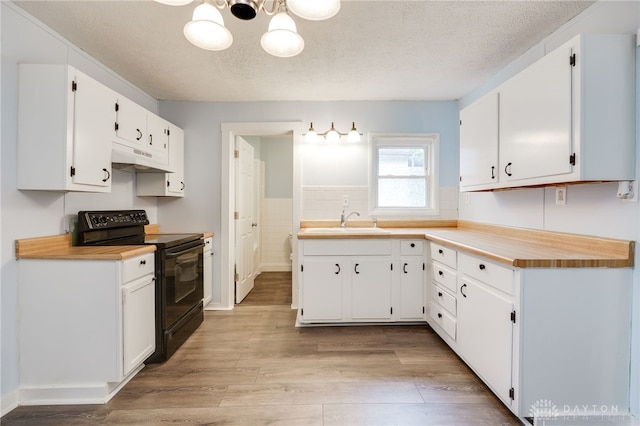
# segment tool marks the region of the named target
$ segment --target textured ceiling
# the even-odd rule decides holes
[[[327,21],[307,21],[294,16],[299,32],[305,40],[305,49],[299,56],[285,59],[270,56],[260,48],[260,37],[267,29],[269,17],[261,12],[254,21],[240,21],[224,10],[222,15],[234,38],[234,44],[224,52],[208,52],[192,45],[183,37],[183,25],[190,20],[197,2],[181,7],[167,6],[150,1],[21,1],[16,3],[79,47],[158,100],[212,101],[325,100],[446,100],[460,98],[594,2],[587,1],[373,1],[343,0],[341,12]]]

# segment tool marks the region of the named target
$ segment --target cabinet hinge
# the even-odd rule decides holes
[[[422,268],[423,272],[425,269],[425,263],[423,263]]]
[[[460,182],[462,182],[462,176],[460,176],[459,179]]]
[[[234,212],[234,219],[237,220],[241,217],[239,217],[239,212]]]
[[[459,121],[460,127],[462,124],[462,120]]]
[[[391,316],[393,313],[393,309],[394,308],[390,307],[390,312]]]
[[[575,53],[570,56],[570,66],[575,66],[576,64],[576,55]]]
[[[516,312],[517,311],[513,310],[510,315],[511,322],[512,321],[515,325],[516,321]]]
[[[168,128],[167,127],[166,132],[167,136],[170,136],[170,129]]]
[[[304,270],[303,265],[301,265],[300,268],[301,268],[301,272],[305,271]]]
[[[115,105],[115,111],[118,112],[119,110],[119,103],[116,102]]]
[[[234,276],[234,281],[240,281],[240,277],[238,273],[235,273]]]
[[[305,315],[304,314],[304,310],[302,307],[301,312],[301,316]]]
[[[392,272],[393,270],[393,263],[391,263],[390,268]]]
[[[511,400],[514,400],[515,398],[515,391],[513,387],[511,388],[510,388],[509,392],[509,396]]]
[[[167,180],[167,187],[170,187],[170,182],[171,181]]]
[[[422,309],[422,313],[425,314],[425,308],[423,305]]]
[[[70,175],[71,177],[75,176],[76,172],[76,171],[75,167],[71,166],[70,169]]]
[[[71,88],[72,92],[78,91],[77,90],[77,83],[74,79],[74,81],[72,81]]]
[[[576,162],[576,154],[574,153],[570,155],[569,161],[570,165],[571,165],[575,166]]]
[[[240,156],[239,152],[238,150],[234,150],[234,158],[239,158]]]
[[[118,131],[119,130],[119,126],[117,122],[116,123],[115,121],[114,126],[115,131]]]

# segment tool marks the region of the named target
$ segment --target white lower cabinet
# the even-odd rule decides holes
[[[406,256],[401,256],[401,240],[387,239],[342,239],[320,240],[310,239],[301,241],[299,245],[301,264],[301,299],[300,321],[304,323],[369,322],[424,321],[425,303],[425,279],[423,247],[424,241],[415,241]]]
[[[574,421],[595,416],[602,420],[602,406],[623,416],[629,411],[630,334],[632,273],[630,268],[516,268],[430,242],[432,276],[428,322],[443,339],[474,371],[515,415],[523,419],[531,416],[541,404],[552,404],[558,408],[557,417],[569,416]],[[451,272],[457,275],[457,288],[453,290],[449,287]]]
[[[106,402],[142,367],[145,360],[155,349],[155,296],[154,253],[149,253],[124,260],[71,260],[19,259],[18,264],[19,285],[20,365],[21,386],[18,392],[22,404],[89,404]]]
[[[213,237],[204,238],[205,245],[203,249],[203,306],[206,307],[210,303],[212,299],[213,289],[213,254]]]

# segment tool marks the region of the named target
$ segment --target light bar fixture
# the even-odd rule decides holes
[[[313,122],[311,122],[309,130],[305,135],[305,142],[312,143],[320,142],[324,140],[328,143],[339,143],[341,136],[346,136],[349,143],[356,143],[361,141],[361,134],[357,130],[355,126],[355,122],[352,122],[352,129],[347,133],[342,133],[335,129],[334,122],[331,122],[331,128],[325,132],[321,133],[316,132],[313,126]]]

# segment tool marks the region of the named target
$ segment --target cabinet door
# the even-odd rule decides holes
[[[425,278],[424,264],[422,257],[404,257],[400,259],[400,299],[399,314],[401,319],[424,319],[424,300]]]
[[[388,257],[368,257],[364,258],[352,258],[351,285],[351,315],[354,320],[370,319],[391,319],[391,259]]]
[[[147,110],[141,106],[124,97],[120,96],[117,100],[116,107],[116,125],[115,132],[116,136],[126,142],[131,146],[137,146],[146,151],[149,151],[146,145],[147,121]]]
[[[145,142],[147,149],[152,153],[154,161],[165,164],[169,163],[169,124],[167,121],[156,115],[149,112],[147,114],[147,132]]]
[[[476,372],[493,390],[505,403],[510,404],[509,391],[511,387],[513,326],[511,319],[511,314],[513,310],[513,303],[500,295],[487,286],[464,277],[460,281],[457,312],[457,340],[459,353]]]
[[[343,262],[338,258],[331,258],[321,257],[317,258],[309,257],[305,257],[301,276],[302,278],[302,316],[304,321],[319,321],[323,320],[332,321],[342,320],[343,316],[343,292],[344,276],[349,273],[345,268]]]
[[[155,277],[148,275],[123,286],[122,291],[123,359],[123,376],[125,376],[143,362],[155,349]]]
[[[169,162],[170,168],[175,172],[167,174],[168,189],[167,187],[168,195],[183,196],[185,184],[184,183],[184,131],[177,127],[170,125],[169,130]]]
[[[203,305],[206,306],[212,300],[213,282],[213,263],[212,238],[205,238],[205,245],[203,253]]]
[[[488,95],[466,108],[460,111],[460,184],[461,188],[478,185],[498,183],[498,94],[494,93]]]
[[[112,124],[110,119],[115,95],[111,90],[82,73],[74,70],[75,88],[74,92],[73,160],[72,182],[76,184],[110,188],[111,184],[111,152],[112,148],[111,131]]]
[[[570,156],[573,152],[572,139],[572,92],[571,88],[572,68],[570,64],[571,48],[565,47],[552,52],[501,86],[500,93],[500,179],[511,181],[571,173]]]

